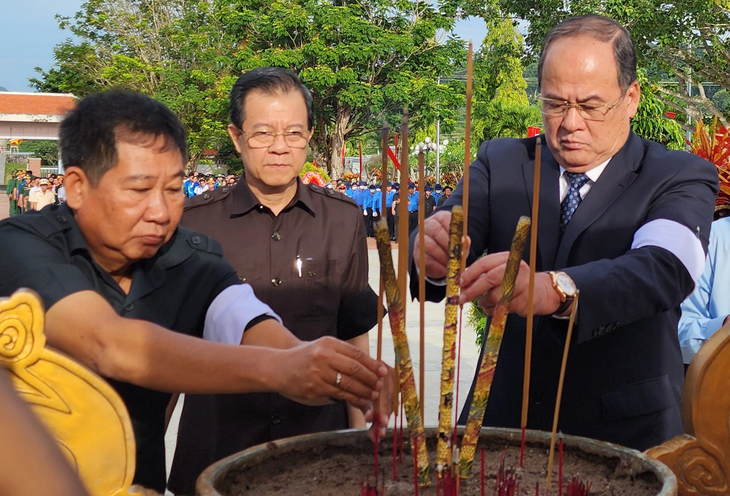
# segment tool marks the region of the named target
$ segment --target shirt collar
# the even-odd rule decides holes
[[[237,216],[243,215],[262,205],[261,204],[248,185],[244,173],[236,185],[233,191],[234,195],[234,203],[232,215]],[[300,178],[297,178],[297,191],[289,204],[285,207],[283,211],[289,210],[295,206],[300,206],[309,212],[312,216],[316,216],[316,207],[310,189],[302,183]]]
[[[595,183],[601,175],[613,157],[611,157],[599,165],[591,169],[585,173],[587,177],[591,180],[592,183]],[[559,166],[560,172],[560,176],[563,177],[566,170],[563,166]]]

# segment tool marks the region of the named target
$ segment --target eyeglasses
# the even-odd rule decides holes
[[[610,105],[606,104],[588,103],[570,103],[566,101],[548,98],[539,97],[538,99],[541,103],[541,111],[544,116],[549,117],[563,117],[570,108],[575,108],[584,120],[593,121],[604,121],[608,112],[615,107],[624,97],[628,90],[628,86],[616,101]]]
[[[283,136],[286,143],[289,147],[294,148],[301,149],[305,148],[309,141],[309,137],[307,133],[300,131],[289,131],[278,133],[263,131],[259,131],[248,134],[241,130],[242,135],[246,138],[246,142],[250,148],[268,148],[274,144],[278,136]]]

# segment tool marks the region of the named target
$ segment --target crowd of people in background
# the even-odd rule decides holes
[[[385,215],[391,240],[396,241],[398,237],[398,206],[400,202],[400,183],[387,181],[384,193],[381,183],[369,184],[365,181],[355,181],[351,182],[341,179],[333,179],[326,187],[349,197],[362,209],[367,237],[374,237],[374,222],[380,217]],[[425,212],[427,217],[444,203],[451,194],[452,186],[443,186],[437,183],[434,187],[427,184],[424,189]],[[409,235],[418,225],[418,212],[419,196],[416,184],[409,181],[407,191],[407,196],[409,216]],[[385,212],[382,211],[383,194],[385,194]]]
[[[184,193],[187,198],[191,198],[198,195],[202,195],[204,192],[227,186],[234,186],[237,182],[237,176],[234,174],[225,175],[203,174],[196,171],[186,178],[184,185]]]
[[[9,216],[16,216],[28,211],[39,210],[48,205],[60,204],[66,201],[65,189],[63,185],[64,174],[51,174],[47,177],[39,177],[26,170],[17,170],[12,175],[6,187],[6,193],[9,199]]]

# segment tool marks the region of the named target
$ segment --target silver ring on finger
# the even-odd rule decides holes
[[[338,372],[336,377],[335,386],[339,387],[341,383],[343,375],[342,377],[342,374],[339,372]]]

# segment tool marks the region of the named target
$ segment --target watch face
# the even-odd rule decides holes
[[[567,274],[563,273],[557,273],[557,283],[560,288],[569,296],[574,296],[576,292],[576,287],[573,281]]]

